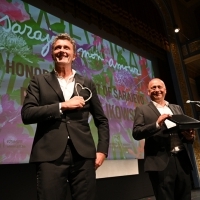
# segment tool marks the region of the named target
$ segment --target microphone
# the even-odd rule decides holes
[[[186,103],[199,104],[200,104],[200,101],[195,101],[187,100]]]

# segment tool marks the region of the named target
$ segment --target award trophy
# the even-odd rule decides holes
[[[88,88],[87,87],[83,87],[80,83],[76,83],[75,85],[75,89],[78,96],[80,96],[78,90],[78,86],[82,88],[81,89],[89,91],[90,95],[89,96],[85,101],[86,103],[90,98],[91,100],[92,95],[92,91]]]

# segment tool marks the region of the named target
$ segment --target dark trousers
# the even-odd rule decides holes
[[[68,142],[66,149],[64,153],[60,158],[53,162],[42,162],[37,165],[37,188],[38,200],[67,200],[67,184],[69,183],[71,195],[73,200],[95,200],[96,188],[95,159],[86,159],[80,156],[75,149],[72,142]]]
[[[190,168],[190,164],[187,159],[186,151],[182,151],[175,155],[171,155],[169,162],[166,168],[162,171],[148,172],[150,180],[151,181],[154,192],[154,194],[157,200],[191,200],[191,189]]]

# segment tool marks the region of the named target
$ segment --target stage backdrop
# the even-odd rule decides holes
[[[110,125],[110,144],[108,157],[104,165],[97,172],[97,177],[103,177],[134,174],[138,173],[137,168],[137,159],[143,158],[144,154],[144,140],[136,141],[132,138],[132,131],[135,106],[146,104],[148,100],[146,87],[148,82],[154,75],[151,61],[141,56],[88,31],[68,22],[20,0],[0,0],[0,104],[0,164],[7,164],[26,163],[28,162],[36,126],[35,124],[29,125],[23,125],[20,114],[23,101],[29,81],[34,75],[46,73],[53,70],[54,66],[51,56],[51,43],[55,35],[66,32],[70,34],[75,40],[77,45],[77,57],[72,67],[79,73],[90,78],[95,82],[100,100]],[[91,117],[89,120],[95,143],[97,140],[97,132]],[[115,161],[119,161],[117,165]],[[120,172],[120,165],[122,171]]]

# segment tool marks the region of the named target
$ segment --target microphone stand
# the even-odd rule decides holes
[[[194,104],[199,107],[200,107],[200,102],[198,101],[194,102],[196,101],[193,101],[187,100],[186,103]]]

